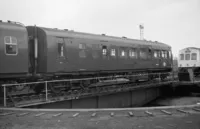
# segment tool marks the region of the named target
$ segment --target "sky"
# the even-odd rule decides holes
[[[30,25],[34,25],[52,28],[66,29],[83,32],[98,34],[103,34],[120,37],[124,36],[129,38],[138,39],[140,38],[140,33],[139,26],[141,23],[144,27],[144,37],[146,40],[157,41],[165,43],[171,46],[174,57],[177,57],[178,51],[186,47],[200,47],[200,0],[31,0],[0,0],[0,20],[7,21],[7,20],[16,21],[20,22],[27,26]]]

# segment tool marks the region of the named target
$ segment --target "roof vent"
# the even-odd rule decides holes
[[[105,34],[100,34],[103,36],[105,36]]]
[[[123,36],[122,38],[128,38],[124,36]]]
[[[11,21],[9,20],[6,22],[11,23]]]
[[[66,31],[68,31],[68,29],[63,29]]]

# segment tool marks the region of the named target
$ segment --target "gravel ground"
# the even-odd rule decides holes
[[[156,103],[160,105],[170,106],[177,105],[188,105],[200,103],[200,97],[172,97],[170,98],[169,96],[168,98],[164,98],[160,99],[155,102]]]
[[[155,114],[152,116],[147,114],[142,111],[134,111],[134,115],[130,116],[127,111],[104,111],[96,112],[96,116],[91,115],[95,112],[63,112],[60,114],[57,112],[32,112],[16,111],[12,114],[3,116],[2,114],[0,117],[0,129],[143,129],[141,128],[148,129],[200,129],[200,112],[191,112],[190,114],[178,112],[175,112],[175,109],[167,109],[174,114],[169,115],[158,112],[160,110],[154,109],[156,110],[148,110]],[[42,115],[38,115],[42,113],[46,113]],[[5,113],[4,111],[0,114]]]

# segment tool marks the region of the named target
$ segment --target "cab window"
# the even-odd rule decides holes
[[[185,56],[185,60],[190,60],[190,54],[186,54]]]
[[[197,60],[197,54],[196,53],[192,53],[191,56],[191,60]]]
[[[5,54],[8,55],[17,55],[18,54],[17,39],[16,37],[10,36],[5,36],[4,38],[5,50]]]
[[[184,54],[180,54],[180,60],[184,60]]]

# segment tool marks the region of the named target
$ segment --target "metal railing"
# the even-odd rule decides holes
[[[175,73],[169,72],[165,73],[152,73],[148,74],[144,73],[144,74],[126,75],[118,75],[114,76],[100,77],[88,78],[72,79],[55,80],[44,81],[32,82],[24,83],[8,84],[4,84],[2,85],[4,94],[3,97],[4,103],[4,107],[7,107],[7,88],[13,87],[15,86],[19,86],[23,85],[24,87],[33,85],[40,84],[44,84],[45,86],[45,90],[44,88],[45,94],[45,100],[47,103],[49,99],[48,96],[49,92],[48,91],[48,87],[50,83],[61,82],[68,82],[73,83],[75,81],[81,81],[92,80],[103,81],[105,79],[110,79],[125,78],[136,77],[153,75],[157,75],[159,80],[158,82],[160,83],[161,81],[161,74],[169,74],[170,78],[171,77],[170,81],[174,81],[175,75]]]

